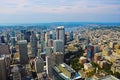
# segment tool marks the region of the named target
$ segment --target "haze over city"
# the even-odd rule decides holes
[[[0,80],[120,80],[120,0],[0,0]]]
[[[0,23],[38,23],[55,22],[120,22],[120,0],[0,0]]]

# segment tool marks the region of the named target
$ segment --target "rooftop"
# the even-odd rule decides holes
[[[56,71],[62,76],[67,78],[71,78],[71,73],[75,72],[72,68],[67,65],[68,64],[62,63],[64,64],[61,64],[55,67]],[[79,77],[81,76],[76,76],[75,74],[75,77]]]
[[[60,64],[57,68],[64,74],[69,77],[71,77],[71,73],[64,67],[61,65]]]
[[[18,44],[27,44],[27,41],[25,40],[22,40],[18,41]]]

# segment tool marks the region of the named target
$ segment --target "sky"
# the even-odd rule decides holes
[[[0,0],[0,23],[38,23],[55,22],[120,22],[120,0]]]

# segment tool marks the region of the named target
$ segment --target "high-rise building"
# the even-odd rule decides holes
[[[44,52],[45,44],[45,32],[42,32],[41,35],[41,40],[40,38],[41,46],[41,52]]]
[[[8,45],[4,44],[0,44],[0,55],[3,55],[10,54],[10,50]]]
[[[60,52],[64,53],[64,44],[63,40],[54,40],[53,45],[53,49],[54,47],[53,52],[55,53],[56,52]]]
[[[48,41],[48,47],[53,47],[53,41],[54,40],[50,39]]]
[[[8,32],[7,31],[6,36],[7,43],[9,43],[10,39],[10,36]]]
[[[62,64],[64,59],[64,56],[62,52],[55,52],[57,53],[53,53],[54,59],[56,65]]]
[[[58,40],[62,40],[65,45],[65,31],[64,26],[59,26],[58,28],[57,26],[56,33],[56,39]]]
[[[11,37],[11,44],[14,48],[16,44],[15,37]]]
[[[73,31],[71,31],[70,34],[70,41],[73,40]]]
[[[27,31],[24,36],[25,36],[25,40],[27,40],[27,42],[30,42],[31,31]]]
[[[30,38],[31,47],[31,51],[33,56],[37,56],[38,49],[37,46],[37,38],[35,34],[32,34]]]
[[[26,40],[22,40],[18,42],[19,48],[20,59],[20,63],[23,64],[21,65],[28,64],[28,55],[27,42]]]
[[[5,59],[6,58],[2,57],[0,59],[0,80],[7,80],[6,74],[7,76],[6,72],[6,68]]]
[[[46,56],[46,72],[52,79],[53,71],[52,73],[52,69],[55,65],[54,58],[51,54],[50,56]]]
[[[94,46],[88,45],[86,49],[87,53],[87,56],[90,61],[94,59]]]
[[[47,56],[52,55],[53,51],[51,47],[46,47],[46,54]]]
[[[41,57],[37,57],[35,60],[35,69],[37,73],[42,73],[44,70],[44,61]]]
[[[50,35],[49,32],[46,32],[45,35],[45,41],[48,45],[48,40],[50,39]]]
[[[21,76],[18,66],[14,65],[14,66],[11,71],[13,74],[13,80],[21,80]]]

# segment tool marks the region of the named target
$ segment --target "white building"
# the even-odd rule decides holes
[[[53,49],[54,47],[53,51],[54,53],[57,52],[63,52],[64,54],[64,42],[61,40],[54,40],[53,45]]]
[[[56,40],[62,40],[65,45],[65,31],[64,26],[59,26],[58,28],[57,26],[56,33]]]

